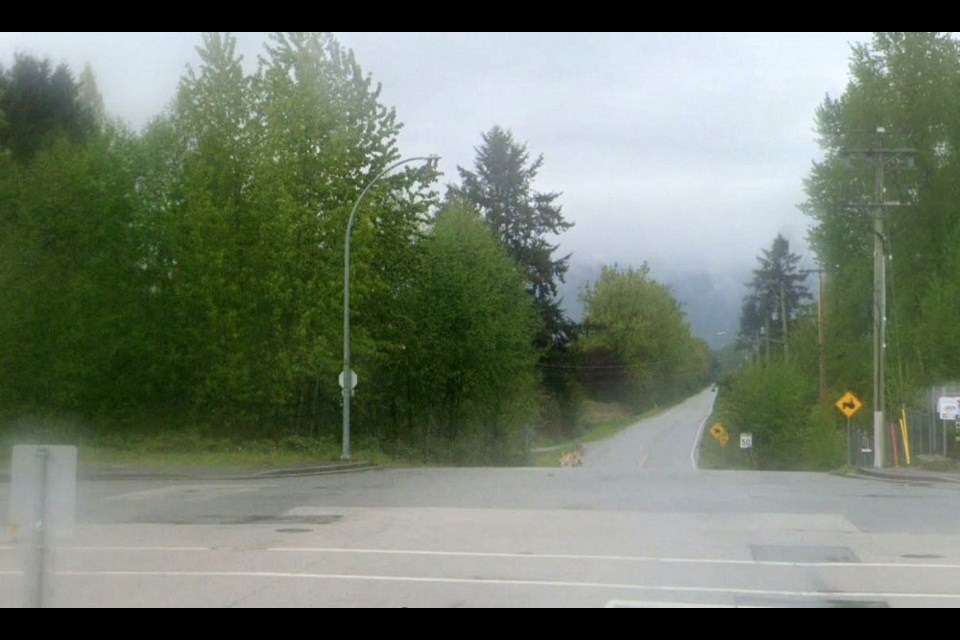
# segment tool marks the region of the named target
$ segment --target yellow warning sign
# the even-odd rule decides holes
[[[861,402],[853,393],[849,391],[834,404],[848,418],[852,417],[862,406]]]
[[[709,429],[710,433],[720,444],[725,446],[729,440],[729,436],[726,430],[721,423],[716,423]]]

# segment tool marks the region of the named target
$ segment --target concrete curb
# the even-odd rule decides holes
[[[960,475],[942,472],[936,472],[921,470],[913,470],[901,471],[890,469],[858,468],[852,475],[856,477],[862,477],[875,478],[905,482],[932,482],[952,484],[960,484]]]

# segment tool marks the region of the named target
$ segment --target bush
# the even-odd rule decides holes
[[[745,369],[729,382],[719,400],[718,418],[726,427],[732,437],[741,432],[752,432],[755,464],[762,469],[796,469],[805,467],[807,455],[815,451],[818,457],[823,457],[819,449],[811,448],[806,441],[810,436],[810,407],[816,402],[816,389],[790,362],[779,361],[768,364],[756,364]]]

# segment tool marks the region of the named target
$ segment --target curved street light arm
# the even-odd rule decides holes
[[[350,337],[350,299],[349,295],[350,275],[350,242],[353,225],[361,202],[372,187],[376,183],[388,173],[399,166],[416,161],[427,161],[430,165],[434,164],[439,160],[439,156],[426,156],[409,158],[393,163],[378,174],[369,182],[360,194],[350,214],[345,233],[344,266],[344,315],[343,319],[344,335],[343,353],[344,357],[343,380],[343,434],[342,459],[347,460],[351,459],[350,442],[350,399],[353,387],[353,374],[351,368]]]

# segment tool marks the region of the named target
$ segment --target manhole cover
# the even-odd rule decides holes
[[[936,554],[931,554],[916,553],[912,554],[905,554],[901,555],[902,558],[915,559],[940,559],[944,557],[944,556]]]
[[[274,531],[281,533],[296,533],[311,532],[314,530],[307,528],[281,528]]]

